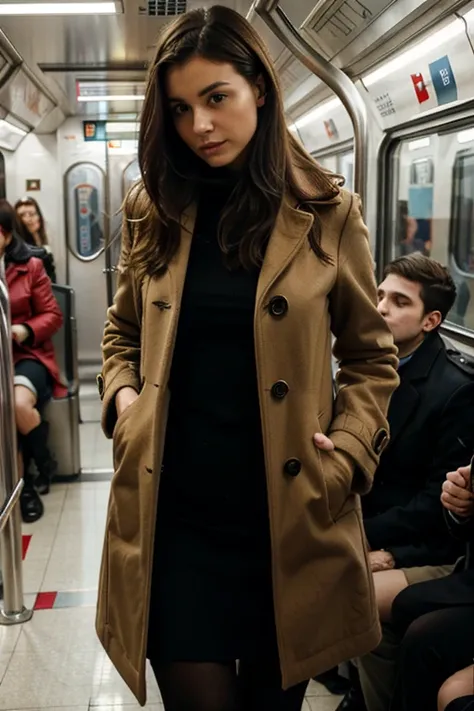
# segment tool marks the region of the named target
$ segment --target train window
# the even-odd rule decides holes
[[[474,275],[474,149],[457,153],[454,168],[453,191],[453,213],[451,223],[451,241],[454,261],[458,270],[469,275]]]
[[[346,181],[345,186],[348,190],[353,191],[354,157],[353,151],[341,154],[339,158],[339,167],[338,171],[343,175]]]
[[[3,154],[0,151],[0,199],[6,199],[6,185],[5,166],[5,162]]]
[[[474,130],[435,133],[416,140],[410,139],[402,140],[393,154],[390,174],[394,177],[393,191],[390,258],[419,251],[449,267],[457,288],[457,299],[446,321],[474,330]],[[464,147],[459,143],[471,143]]]

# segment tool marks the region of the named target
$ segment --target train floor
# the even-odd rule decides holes
[[[42,519],[34,524],[23,526],[23,575],[26,607],[35,609],[32,619],[23,625],[0,628],[0,710],[14,711],[48,709],[52,711],[132,711],[140,708],[137,703],[108,660],[96,637],[94,626],[98,576],[110,481],[111,447],[102,434],[95,416],[98,411],[98,403],[88,401],[84,407],[81,440],[83,462],[89,471],[82,481],[55,485],[44,499],[45,513]],[[307,711],[334,711],[340,701],[339,697],[329,695],[324,687],[311,681],[303,709]],[[148,708],[154,711],[163,709],[158,688],[150,669],[148,675]]]

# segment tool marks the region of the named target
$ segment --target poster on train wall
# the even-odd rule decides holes
[[[418,115],[456,101],[470,98],[472,94],[472,77],[474,73],[474,56],[467,37],[461,32],[455,39],[441,40],[429,47],[420,45],[420,52],[418,56],[414,47],[392,59],[388,62],[386,73],[383,66],[363,79],[374,108],[374,113],[378,118],[383,129],[409,121]]]
[[[105,207],[105,175],[100,167],[92,163],[85,162],[73,165],[66,173],[67,227],[67,243],[70,250],[77,258],[83,261],[89,261],[98,257],[104,249]]]

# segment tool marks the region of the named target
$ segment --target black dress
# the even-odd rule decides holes
[[[211,190],[201,199],[185,282],[170,381],[171,398],[159,497],[149,631],[148,656],[165,663],[176,661],[226,662],[236,659],[256,659],[276,648],[272,596],[268,510],[263,448],[257,385],[253,329],[255,299],[259,270],[227,270],[216,238],[220,212],[228,196],[229,189]]]

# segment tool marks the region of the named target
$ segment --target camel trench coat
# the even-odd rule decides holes
[[[376,308],[376,291],[367,232],[361,216],[359,199],[343,189],[338,197],[321,202],[318,211],[322,229],[322,248],[333,257],[333,265],[323,264],[309,247],[308,234],[314,217],[285,199],[269,242],[259,278],[254,314],[254,337],[270,517],[275,620],[284,689],[344,661],[367,652],[379,643],[380,631],[358,497],[369,490],[382,450],[389,441],[386,414],[391,394],[398,384],[396,349],[390,332]],[[131,270],[121,270],[113,306],[109,309],[103,342],[103,368],[98,380],[103,403],[103,430],[113,439],[115,472],[111,487],[101,571],[96,628],[104,649],[142,706],[146,701],[145,671],[156,514],[169,399],[168,382],[195,217],[195,208],[183,218],[180,249],[162,277],[137,280]],[[139,391],[139,398],[116,419],[115,394],[126,385]],[[312,438],[315,432],[328,433],[336,447],[334,453],[316,451]],[[336,399],[333,394],[331,367],[331,330],[336,338],[335,354],[340,363]],[[123,251],[129,249],[128,228],[124,228]],[[284,389],[271,388],[280,381],[286,381]]]

